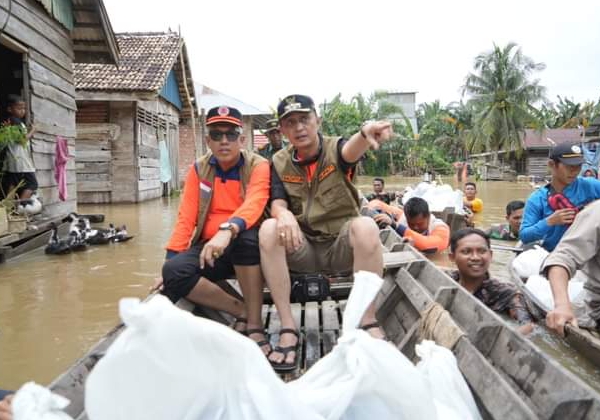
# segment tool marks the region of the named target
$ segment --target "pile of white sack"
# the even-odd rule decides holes
[[[315,364],[298,380],[286,383],[278,377],[261,351],[252,340],[222,325],[178,309],[162,296],[157,296],[145,304],[136,299],[123,299],[120,303],[120,314],[127,327],[92,371],[86,383],[85,407],[90,420],[159,420],[167,419],[190,420],[265,420],[286,418],[291,420],[417,419],[481,419],[471,392],[457,366],[456,358],[449,350],[426,340],[415,348],[421,361],[415,366],[389,342],[372,338],[369,334],[357,328],[363,313],[382,285],[382,280],[372,273],[358,272],[344,313],[343,333],[334,349]]]
[[[540,274],[541,267],[549,252],[536,244],[534,248],[523,252],[513,259],[511,266],[512,273],[525,282],[524,287],[535,296],[538,301],[543,305],[544,309],[548,311],[554,308],[554,302],[549,280]],[[568,290],[569,298],[572,303],[577,315],[579,312],[578,307],[584,312],[584,299],[586,294],[583,287],[585,279],[584,274],[578,271],[568,284]]]
[[[463,203],[463,192],[457,189],[455,191],[449,184],[438,185],[435,183],[420,182],[414,189],[410,186],[406,188],[405,192],[402,199],[402,204],[405,204],[411,197],[419,197],[424,199],[428,203],[430,211],[439,212],[443,211],[445,208],[450,207],[454,208],[455,213],[464,214]]]

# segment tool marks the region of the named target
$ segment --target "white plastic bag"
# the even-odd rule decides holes
[[[367,333],[357,328],[366,309],[374,298],[382,284],[382,280],[375,274],[367,272],[357,272],[354,277],[354,284],[343,318],[343,334],[335,348],[315,364],[298,380],[288,383],[288,387],[298,399],[315,410],[326,419],[431,419],[435,419],[435,410],[430,403],[431,398],[424,380],[412,363],[391,344],[382,340],[373,338]]]
[[[291,419],[321,419],[307,407],[300,404],[296,398],[285,390],[285,385],[275,373],[255,342],[225,326],[178,309],[165,297],[157,296],[143,305],[136,299],[122,299],[120,306],[121,316],[127,327],[92,371],[86,383],[86,409],[90,420],[154,420],[175,419],[179,420],[276,419],[283,417]]]
[[[33,382],[27,382],[16,393],[12,401],[11,407],[13,412],[13,420],[72,420],[71,417],[62,411],[70,402],[67,398],[53,393],[48,389]]]
[[[418,372],[424,376],[432,395],[438,418],[448,420],[477,420],[481,418],[472,394],[458,367],[456,359],[450,350],[444,347],[436,345],[433,341],[425,340],[415,346],[416,354],[422,359],[417,365]]]
[[[137,299],[123,299],[120,305],[121,316],[127,327],[92,371],[86,383],[86,410],[90,420],[152,420],[156,419],[199,420],[272,420],[284,418],[293,420],[418,419],[437,419],[436,411],[426,379],[409,360],[390,343],[374,338],[357,328],[364,312],[380,288],[382,280],[373,273],[361,272],[355,274],[355,283],[344,314],[343,334],[335,348],[313,366],[300,379],[286,384],[277,376],[259,348],[253,341],[220,324],[194,316],[177,308],[161,295],[142,305]]]
[[[554,302],[550,282],[544,277],[538,274],[536,274],[529,277],[524,287],[533,294],[540,302],[546,310],[550,310],[554,308]],[[568,291],[569,299],[573,305],[582,305],[585,294],[582,282],[572,280],[568,282]]]
[[[511,266],[512,269],[522,280],[527,279],[531,276],[539,274],[542,264],[550,252],[537,245],[532,249],[527,250],[521,253],[513,259]]]

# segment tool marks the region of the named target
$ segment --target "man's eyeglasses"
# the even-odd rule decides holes
[[[224,132],[217,130],[210,130],[209,133],[209,137],[214,141],[218,142],[222,140],[223,136],[225,136],[228,142],[236,142],[240,135],[240,133],[236,131],[230,131]]]

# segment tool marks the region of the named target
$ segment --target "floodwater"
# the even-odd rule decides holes
[[[164,257],[164,247],[176,218],[179,198],[155,200],[137,205],[80,205],[78,211],[84,214],[102,213],[107,223],[126,224],[128,231],[136,237],[127,243],[91,247],[84,252],[60,256],[48,256],[40,249],[0,265],[0,388],[16,389],[25,381],[33,380],[42,384],[47,384],[65,370],[118,322],[118,299],[131,296],[143,298],[159,273]],[[480,182],[478,186],[479,195],[484,202],[484,212],[475,216],[476,226],[484,227],[504,221],[504,208],[507,202],[514,199],[524,199],[532,192],[528,183]],[[532,336],[535,343],[553,354],[586,380],[600,390],[600,372],[583,360],[579,360],[568,348],[558,345],[554,337],[541,329]],[[505,264],[512,256],[510,252],[495,252],[492,272],[496,277],[507,278]],[[401,189],[420,180],[390,177],[386,181],[386,190]],[[371,178],[359,178],[362,191],[371,191]],[[440,266],[451,266],[446,256],[440,255],[433,260]]]

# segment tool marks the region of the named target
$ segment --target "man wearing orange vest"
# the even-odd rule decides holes
[[[416,248],[423,253],[430,254],[443,251],[448,247],[450,238],[450,230],[447,224],[430,213],[428,203],[423,198],[417,197],[413,197],[406,202],[403,209],[403,214],[397,220],[393,220],[388,214],[384,213],[377,214],[373,216],[376,222],[381,225],[390,225],[399,235],[413,243]]]
[[[256,341],[266,355],[271,351],[269,344],[265,337],[261,317],[263,282],[260,266],[260,256],[258,244],[258,226],[269,197],[270,175],[269,162],[260,156],[243,149],[242,116],[237,109],[221,105],[208,111],[206,122],[208,134],[206,141],[210,151],[199,159],[190,169],[187,176],[175,228],[167,245],[167,258],[162,271],[164,292],[173,302],[184,296],[192,302],[227,312],[236,317],[236,329]],[[211,282],[224,280],[235,275],[239,281],[244,297],[244,302],[233,297]]]
[[[290,301],[291,282],[289,272],[312,273],[366,270],[381,275],[383,270],[383,255],[378,228],[372,218],[359,216],[359,194],[352,182],[356,164],[369,148],[377,148],[393,134],[390,123],[379,121],[365,124],[360,131],[347,139],[323,136],[319,131],[320,121],[311,98],[303,95],[290,95],[280,102],[277,109],[281,130],[293,146],[281,150],[273,156],[271,176],[271,217],[261,225],[260,235],[261,266],[281,321],[279,343],[268,358],[277,372],[295,369],[300,356],[298,352],[299,334],[292,315]],[[383,335],[376,322],[374,308],[372,304],[361,321],[361,327],[380,339]]]

